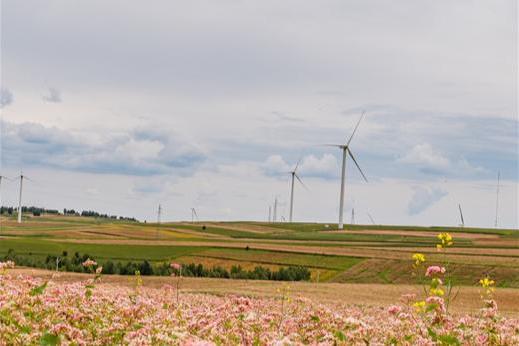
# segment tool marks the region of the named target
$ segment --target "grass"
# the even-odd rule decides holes
[[[335,224],[298,223],[218,222],[204,224],[170,223],[158,225],[112,220],[77,217],[46,217],[28,218],[20,226],[11,218],[1,223],[0,258],[13,248],[17,254],[44,258],[48,255],[59,255],[66,250],[71,257],[75,252],[89,255],[97,260],[165,262],[174,259],[182,262],[199,261],[203,264],[215,264],[227,267],[238,265],[249,268],[260,265],[274,268],[291,265],[301,265],[310,268],[314,281],[318,275],[320,281],[379,283],[413,283],[413,278],[409,276],[409,261],[405,260],[413,252],[424,248],[433,251],[427,255],[432,262],[439,258],[434,250],[437,233],[447,231],[453,233],[456,248],[451,251],[454,279],[463,284],[473,284],[481,275],[491,274],[500,286],[519,287],[519,230],[439,227],[346,225],[346,230],[355,230],[356,233],[344,233],[322,232],[337,229]],[[495,235],[497,241],[490,244],[478,240],[455,237],[457,232],[486,235]],[[254,249],[255,245],[276,246],[276,250],[270,249],[262,250]],[[140,240],[153,241],[153,244],[138,244]],[[402,255],[389,260],[387,254],[398,254]],[[388,232],[374,234],[367,231],[383,230]],[[325,255],[326,249],[335,250],[330,252],[338,255]],[[411,231],[428,232],[421,236]],[[93,239],[97,243],[87,243]]]

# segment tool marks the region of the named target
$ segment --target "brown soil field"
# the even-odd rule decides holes
[[[355,284],[331,283],[287,282],[241,280],[199,278],[180,278],[180,291],[221,295],[226,294],[232,294],[265,297],[278,297],[278,290],[289,284],[291,295],[296,296],[303,296],[318,302],[329,303],[362,304],[384,307],[398,303],[402,294],[415,293],[419,298],[423,291],[423,287],[417,285]],[[452,312],[475,313],[482,305],[480,296],[481,292],[479,288],[462,286],[451,306]],[[519,289],[507,289],[497,288],[495,295],[501,313],[508,316],[519,316]],[[73,273],[56,273],[51,271],[26,268],[17,268],[11,273],[37,276],[46,279],[51,279],[56,282],[72,282],[85,280],[92,275]],[[104,275],[100,285],[135,286],[135,278],[130,276]],[[144,286],[159,288],[166,284],[174,285],[179,278],[167,277],[142,277]]]
[[[425,231],[418,231],[396,230],[372,230],[366,229],[368,230],[357,231],[359,230],[345,230],[325,231],[321,231],[321,233],[330,233],[335,234],[339,233],[352,234],[364,234],[387,235],[410,236],[436,238],[438,233],[439,232]],[[454,235],[455,238],[466,239],[499,239],[499,235],[493,234],[480,234],[468,233],[456,232]]]

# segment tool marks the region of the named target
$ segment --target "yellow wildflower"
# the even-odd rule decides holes
[[[444,247],[452,246],[453,244],[453,240],[452,236],[448,233],[447,232],[443,232],[443,233],[438,234],[437,238],[442,242],[439,244],[437,244],[437,248],[440,249]]]
[[[419,301],[414,303],[413,302],[413,307],[415,307],[418,312],[424,311],[425,310],[426,302],[424,301]]]
[[[422,263],[425,262],[425,256],[423,254],[419,253],[416,253],[412,255],[412,259],[415,261],[415,265],[418,266]]]

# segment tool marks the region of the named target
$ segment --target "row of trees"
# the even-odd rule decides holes
[[[62,215],[92,217],[106,219],[116,220],[137,222],[138,220],[132,217],[127,217],[112,215],[104,214],[94,211],[89,210],[80,212],[73,209],[68,209],[64,208]],[[39,207],[29,206],[31,207],[22,206],[22,212],[25,214],[31,214],[34,216],[40,216],[44,214],[56,215],[60,215],[60,211],[53,209],[48,209]],[[14,207],[6,207],[2,206],[0,209],[0,214],[4,214],[11,215],[17,213],[18,208]]]
[[[145,260],[136,262],[131,261],[127,262],[122,262],[118,261],[114,262],[109,260],[98,264],[103,267],[103,274],[134,275],[137,270],[142,275],[171,276],[172,274],[190,277],[205,277],[235,279],[290,281],[309,281],[311,273],[308,268],[300,266],[294,266],[282,267],[277,270],[272,270],[268,268],[260,266],[256,266],[253,270],[247,270],[239,266],[232,266],[230,270],[224,268],[219,266],[207,267],[201,264],[197,264],[193,263],[182,266],[181,270],[171,268],[170,263],[153,264]],[[13,260],[17,265],[56,270],[56,269],[73,272],[88,272],[88,269],[81,264],[91,257],[87,254],[82,255],[77,252],[70,256],[65,250],[60,256],[48,255],[44,260],[40,257],[28,255],[17,255],[13,249],[9,249],[7,254],[3,260]]]

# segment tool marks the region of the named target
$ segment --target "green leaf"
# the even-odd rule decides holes
[[[314,315],[315,316],[311,316],[311,320],[315,322],[320,322],[320,318],[319,317]]]
[[[438,341],[442,342],[441,343],[441,345],[446,345],[444,346],[451,345],[460,346],[461,344],[461,343],[456,336],[449,334],[445,335],[442,335],[438,336]]]
[[[339,330],[335,332],[335,337],[340,341],[346,341],[346,337],[342,331]]]
[[[51,334],[47,332],[40,338],[40,346],[56,346],[60,344],[60,339],[58,335]]]
[[[33,288],[30,292],[30,296],[32,296],[41,295],[44,291],[47,286],[48,282],[45,282],[45,283],[39,286]]]

